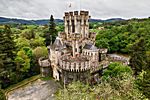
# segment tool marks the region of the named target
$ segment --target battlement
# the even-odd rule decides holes
[[[41,67],[49,67],[50,65],[49,59],[41,58],[39,58],[38,62]]]
[[[68,38],[69,34],[77,33],[82,34],[82,36],[81,34],[82,38],[89,37],[89,20],[90,16],[89,15],[89,11],[73,11],[69,12],[65,12],[64,18],[65,32],[67,35],[67,40],[69,37]]]
[[[81,12],[76,11],[72,12],[73,11],[69,12],[65,12],[65,16],[79,16],[77,15],[84,16],[88,16],[89,15],[89,11],[79,11]]]
[[[64,70],[67,70],[73,72],[80,72],[88,70],[90,70],[90,63],[88,59],[84,57],[78,57],[74,58],[69,56],[66,56],[62,57],[59,61],[59,67]]]
[[[88,16],[89,12],[87,11],[80,11],[80,15],[83,15]]]

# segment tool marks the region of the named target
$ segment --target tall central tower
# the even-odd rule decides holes
[[[88,38],[89,36],[89,17],[90,19],[89,12],[87,11],[83,11],[77,12],[79,11],[75,11],[73,12],[65,12],[64,20],[65,30],[66,35],[67,33],[67,38],[71,37],[73,33],[74,34],[80,34],[82,38]]]

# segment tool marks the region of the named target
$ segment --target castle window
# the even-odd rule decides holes
[[[75,48],[75,52],[77,52],[77,48]]]
[[[74,63],[74,69],[76,69],[76,63]]]
[[[72,31],[74,34],[75,30],[75,24],[73,19],[72,21]]]
[[[84,24],[86,25],[86,20],[84,20]]]
[[[69,20],[67,22],[68,32],[68,34],[70,29],[69,24]]]

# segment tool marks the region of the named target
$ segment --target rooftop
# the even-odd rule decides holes
[[[70,62],[82,62],[89,61],[86,57],[80,56],[75,57],[69,56],[69,57],[64,59],[63,61]]]

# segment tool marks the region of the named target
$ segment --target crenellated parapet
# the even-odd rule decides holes
[[[49,67],[50,66],[50,62],[49,59],[41,58],[39,58],[38,62],[41,67]]]
[[[77,12],[79,11],[76,11],[72,12],[65,12],[64,21],[65,28],[65,32],[67,35],[67,39],[69,39],[69,35],[74,33],[78,33],[82,35],[82,38],[87,37],[89,37],[89,17],[90,19],[89,12],[87,11],[83,11]]]
[[[61,69],[73,72],[82,72],[90,69],[90,62],[87,58],[83,57],[79,56],[81,57],[72,58],[74,57],[69,56],[65,56],[61,58],[60,57],[59,64],[59,68],[61,68]]]

